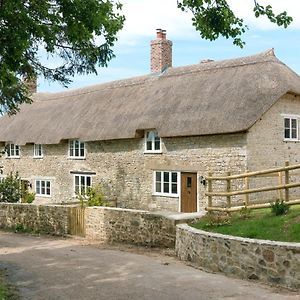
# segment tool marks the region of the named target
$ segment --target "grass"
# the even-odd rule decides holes
[[[18,294],[15,288],[10,284],[6,282],[5,276],[0,270],[0,300],[18,300],[19,298]]]
[[[300,205],[291,206],[289,211],[286,215],[276,216],[271,213],[271,209],[264,209],[252,210],[248,217],[247,214],[242,214],[238,212],[232,213],[229,219],[218,220],[218,224],[211,225],[213,217],[206,216],[197,223],[190,225],[193,227],[204,230],[223,234],[243,237],[276,241],[295,242],[300,242]],[[224,223],[228,222],[228,224]]]

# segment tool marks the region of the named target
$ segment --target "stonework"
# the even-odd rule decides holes
[[[92,207],[88,207],[85,211],[86,238],[93,240],[97,240],[106,243],[115,242],[140,245],[154,247],[165,247],[174,248],[175,242],[176,222],[158,214],[154,214],[144,211],[114,208]]]
[[[189,261],[194,265],[211,272],[220,272],[232,276],[244,279],[252,279],[271,284],[274,284],[290,288],[295,290],[300,288],[300,243],[289,243],[250,239],[228,236],[207,232],[190,227],[187,224],[177,225],[176,238],[176,252],[178,257],[182,260]]]
[[[45,206],[30,204],[7,204],[0,203],[0,228],[9,228],[14,229],[18,227],[22,228],[22,230],[57,235],[64,235],[68,234],[68,221],[68,207],[59,206],[53,205],[49,206]]]

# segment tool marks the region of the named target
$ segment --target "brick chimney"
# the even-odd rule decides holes
[[[157,35],[156,39],[151,41],[151,73],[160,73],[167,69],[168,67],[172,67],[172,43],[171,41],[166,39],[166,30],[158,29],[156,29],[156,33]]]

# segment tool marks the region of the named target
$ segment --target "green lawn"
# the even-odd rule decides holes
[[[11,285],[6,282],[5,276],[0,270],[0,300],[15,300],[19,299],[19,297],[17,293],[15,288]]]
[[[271,209],[259,209],[251,211],[249,218],[243,218],[239,212],[232,213],[230,219],[229,224],[219,225],[209,225],[211,219],[207,216],[202,219],[197,223],[191,225],[193,227],[207,231],[215,232],[229,235],[252,238],[278,241],[295,242],[300,242],[300,204],[295,206],[291,206],[289,212],[285,215],[279,216],[275,216],[271,213]]]

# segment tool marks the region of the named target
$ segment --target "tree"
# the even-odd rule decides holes
[[[74,74],[96,73],[96,66],[106,66],[109,60],[114,56],[112,48],[117,39],[116,34],[123,26],[125,17],[120,14],[121,5],[111,0],[0,0],[0,112],[16,113],[20,104],[32,102],[25,82],[33,79],[42,74],[46,79],[67,85]],[[39,58],[39,51],[42,47],[50,56],[58,57],[58,66],[53,68],[42,63]]]
[[[121,13],[122,5],[114,0],[0,0],[0,114],[7,112],[12,114],[17,112],[20,104],[32,102],[25,82],[35,78],[40,75],[51,81],[56,81],[66,85],[70,82],[70,78],[76,74],[96,73],[96,66],[106,66],[114,55],[112,49],[117,39],[115,34],[122,29],[125,18]],[[220,36],[233,39],[234,44],[241,47],[245,44],[241,37],[247,28],[242,19],[235,16],[226,0],[177,0],[178,7],[184,11],[192,11],[193,15],[192,23],[203,39],[215,40]],[[275,23],[279,26],[287,27],[293,20],[285,12],[275,15],[270,5],[264,7],[254,0],[254,12],[256,17],[266,15],[270,21]],[[52,68],[42,63],[39,58],[39,49],[44,49],[49,56],[58,57],[58,66]]]
[[[197,31],[199,31],[202,38],[210,40],[215,40],[220,36],[227,38],[233,38],[233,44],[234,44],[242,48],[245,44],[241,37],[248,27],[244,24],[244,20],[236,16],[228,4],[227,0],[177,0],[178,7],[183,11],[191,11],[193,15],[192,21]],[[285,11],[276,15],[270,5],[264,6],[260,5],[256,0],[254,0],[254,6],[253,10],[256,17],[259,17],[264,15],[272,22],[285,28],[291,23],[293,19]]]

